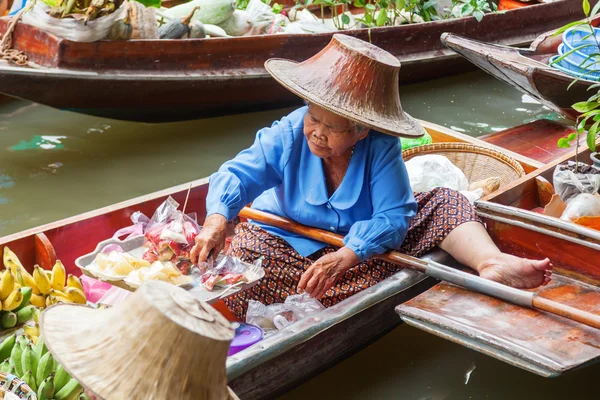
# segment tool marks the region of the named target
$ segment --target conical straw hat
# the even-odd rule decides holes
[[[63,304],[50,307],[44,311],[41,317],[41,332],[49,351],[66,370],[85,387],[106,400],[154,399],[159,400],[211,399],[220,400],[236,398],[228,389],[225,365],[230,342],[235,336],[231,324],[219,313],[184,290],[168,283],[150,280],[118,306],[108,309],[95,309],[80,305]]]
[[[306,100],[343,117],[390,135],[412,138],[424,135],[426,130],[414,119],[402,110],[399,94],[399,81],[400,63],[396,57],[374,45],[356,38],[341,34],[334,34],[329,44],[316,55],[301,63],[277,58],[266,60],[265,67],[275,80],[295,94]]]

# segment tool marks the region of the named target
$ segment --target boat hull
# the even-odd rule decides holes
[[[273,57],[302,61],[317,53],[330,41],[332,33],[308,35],[273,35],[249,37],[181,40],[135,40],[123,42],[105,41],[90,43],[77,43],[58,38],[22,24],[16,28],[13,42],[15,47],[25,52],[32,61],[44,68],[32,69],[0,65],[0,93],[41,103],[53,107],[126,120],[157,122],[196,118],[227,113],[247,112],[290,105],[300,101],[279,87],[264,69],[264,61]],[[539,34],[582,16],[579,0],[563,0],[550,4],[533,5],[501,14],[488,14],[480,23],[471,17],[427,23],[342,32],[371,42],[395,55],[402,63],[400,83],[409,83],[466,71],[470,65],[451,51],[442,47],[438,37],[444,32],[451,32],[488,41],[517,46],[529,43]],[[7,20],[0,20],[0,33],[6,29]]]

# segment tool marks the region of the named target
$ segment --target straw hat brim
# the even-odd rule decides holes
[[[265,68],[276,81],[296,95],[307,101],[315,104],[335,114],[383,133],[397,137],[414,138],[423,136],[426,132],[419,122],[408,114],[403,112],[400,118],[392,120],[367,111],[366,113],[359,114],[333,105],[307,90],[293,80],[293,76],[287,72],[299,63],[294,61],[283,59],[273,58],[265,61]]]
[[[86,305],[70,304],[58,304],[48,308],[41,314],[40,327],[43,339],[48,349],[55,359],[62,365],[64,369],[84,387],[96,394],[102,391],[98,387],[98,380],[93,378],[93,370],[99,367],[97,357],[89,357],[95,353],[86,351],[90,344],[89,340],[81,340],[90,335],[90,327],[102,326],[103,321],[107,321],[110,310],[106,309],[95,309]],[[239,399],[229,387],[230,400]],[[102,343],[96,343],[101,352]],[[126,380],[128,376],[114,378]]]

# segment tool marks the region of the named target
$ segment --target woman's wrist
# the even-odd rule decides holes
[[[360,263],[360,259],[359,258],[353,250],[347,247],[341,247],[337,252],[340,257],[341,257],[343,265],[344,266],[346,270],[351,268],[356,265]]]
[[[205,227],[210,226],[212,227],[225,229],[227,225],[228,221],[226,217],[220,214],[216,213],[208,216],[206,218],[203,226]]]

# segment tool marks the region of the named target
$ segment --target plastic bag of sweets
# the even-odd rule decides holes
[[[162,205],[158,207],[153,216],[148,223],[144,235],[146,239],[144,245],[146,249],[143,258],[151,263],[158,261],[169,261],[176,265],[183,274],[187,274],[192,264],[190,257],[190,252],[195,242],[195,238],[200,231],[200,227],[196,221],[194,214],[187,215],[177,209],[179,205],[173,198],[169,197]]]

